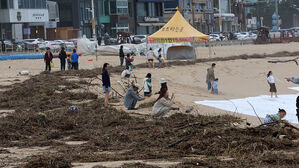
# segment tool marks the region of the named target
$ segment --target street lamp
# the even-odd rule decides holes
[[[95,23],[95,15],[94,4],[94,0],[91,0],[91,8],[86,8],[88,11],[92,13],[92,21],[91,19],[92,27],[92,34],[93,32],[92,37],[95,38],[96,38]]]

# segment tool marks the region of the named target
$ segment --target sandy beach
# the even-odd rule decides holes
[[[219,78],[219,95],[214,95],[207,91],[207,87],[205,81],[206,69],[210,67],[212,62],[200,63],[194,65],[182,66],[173,66],[160,69],[136,68],[133,72],[136,76],[140,84],[147,73],[152,73],[153,88],[155,92],[159,90],[159,78],[166,78],[171,93],[175,93],[176,97],[177,103],[181,108],[182,112],[189,106],[194,106],[196,110],[193,111],[194,114],[218,115],[221,114],[231,114],[233,113],[201,105],[197,105],[193,102],[204,100],[225,100],[237,98],[243,98],[253,96],[265,95],[269,94],[269,87],[266,81],[266,73],[270,70],[272,70],[276,79],[278,94],[296,94],[297,92],[288,88],[296,85],[289,83],[284,80],[285,77],[298,76],[298,66],[293,62],[278,64],[271,64],[266,61],[281,59],[285,60],[289,58],[267,58],[263,59],[237,60],[219,62],[215,62],[217,65],[215,71],[216,77]],[[0,85],[9,85],[13,83],[22,81],[28,78],[28,76],[20,76],[18,73],[23,70],[28,70],[32,76],[38,74],[44,70],[44,65],[43,60],[10,60],[10,61],[0,61],[0,71],[2,72],[0,76]],[[271,54],[283,51],[293,52],[297,51],[299,43],[289,43],[287,44],[255,45],[231,46],[224,46],[212,47],[216,55],[213,52],[213,57],[225,57],[245,54],[249,55],[256,54]],[[80,59],[80,69],[90,69],[102,67],[103,63],[108,62],[113,66],[119,65],[119,56],[99,56],[97,62],[95,56],[82,56]],[[208,48],[200,46],[197,50],[199,54],[199,58],[208,58]],[[112,84],[117,90],[121,89],[117,83],[120,79],[120,75],[112,74]],[[247,118],[250,123],[259,124],[255,116],[239,115],[240,117]],[[134,65],[144,63],[145,57],[135,57]],[[52,71],[59,71],[59,59],[54,59],[55,68]],[[151,110],[150,108],[147,110],[138,111],[137,113],[150,114]],[[154,101],[155,96],[146,100],[147,101]],[[103,95],[99,88],[99,95]],[[87,61],[92,58],[94,61]],[[119,108],[122,108],[121,103]]]
[[[273,157],[277,159],[276,153],[280,155],[282,151],[294,159],[288,159],[288,164],[296,168],[298,152],[295,145],[298,144],[298,128],[285,124],[280,124],[262,127],[254,127],[261,124],[257,116],[237,113],[230,109],[225,110],[211,106],[196,104],[195,101],[206,101],[239,99],[264,95],[268,96],[268,100],[275,102],[275,98],[270,98],[266,75],[269,70],[273,71],[279,95],[288,94],[295,95],[299,92],[288,88],[299,86],[288,82],[283,78],[293,76],[298,77],[298,66],[293,62],[273,64],[268,60],[282,60],[294,59],[298,55],[283,57],[252,59],[240,59],[225,61],[216,61],[215,75],[219,80],[219,95],[212,94],[207,90],[206,79],[206,72],[213,62],[205,62],[187,65],[175,65],[158,69],[145,68],[139,65],[132,71],[140,85],[147,73],[152,73],[153,93],[160,89],[159,78],[166,78],[170,94],[174,93],[176,97],[175,106],[181,110],[168,113],[164,119],[151,117],[152,103],[156,100],[157,94],[137,103],[138,110],[132,111],[126,110],[123,105],[123,99],[111,99],[111,105],[107,108],[103,106],[103,95],[101,87],[100,75],[97,70],[73,71],[63,73],[40,74],[45,69],[43,60],[13,60],[0,62],[0,91],[3,97],[1,102],[0,117],[2,121],[0,139],[4,145],[0,147],[0,167],[12,167],[26,164],[33,165],[42,163],[51,164],[64,164],[80,168],[97,166],[114,167],[120,167],[127,164],[132,164],[141,166],[150,165],[161,167],[180,167],[179,164],[189,165],[184,167],[192,167],[193,163],[200,163],[210,158],[205,165],[228,164],[232,167],[243,164],[252,166],[252,160],[257,159],[266,160],[264,164],[272,164]],[[296,53],[299,43],[284,44],[231,46],[223,46],[213,47],[213,57],[224,57],[244,55],[267,55],[285,51]],[[80,57],[80,69],[88,69],[101,68],[106,61],[114,67],[119,66],[119,56],[99,56],[97,61],[95,56],[90,55]],[[119,73],[113,72],[111,76],[112,87],[124,96],[125,92],[118,84],[122,80]],[[208,58],[208,48],[198,47],[199,58]],[[134,65],[145,63],[145,57],[135,57]],[[53,73],[59,71],[59,59],[54,59]],[[186,109],[191,106],[195,108],[190,115],[185,113]],[[22,76],[18,73],[25,70],[31,75]],[[78,111],[68,109],[71,105],[78,106]],[[254,165],[261,166],[260,160],[255,160]],[[12,91],[10,85],[25,81],[23,84],[14,85]],[[295,106],[295,100],[291,100],[290,106]],[[240,121],[234,117],[239,117],[247,121]],[[272,114],[276,113],[276,109],[268,112]],[[266,109],[274,109],[269,105]],[[264,155],[268,152],[273,155]],[[182,59],[182,64],[187,62]]]

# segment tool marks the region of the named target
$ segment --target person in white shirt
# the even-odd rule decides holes
[[[161,89],[159,97],[156,101],[156,102],[153,107],[152,111],[152,115],[156,117],[162,117],[171,110],[179,110],[179,108],[175,108],[171,107],[175,102],[174,101],[175,97],[173,93],[172,96],[170,100],[169,100],[168,96],[169,96],[167,88],[162,88],[164,89]]]
[[[274,79],[272,71],[269,71],[267,75],[267,79],[268,83],[270,86],[271,99],[273,97],[273,93],[274,93],[276,98],[279,97],[277,95],[277,91],[275,83],[275,79]]]
[[[143,81],[144,91],[144,97],[150,97],[152,94],[152,86],[151,77],[151,73],[148,73],[144,79]]]
[[[155,55],[151,47],[148,52],[146,54],[146,59],[148,63],[148,67],[150,68],[154,68],[154,59]]]
[[[130,78],[131,74],[131,68],[130,67],[126,67],[126,68],[121,74],[121,78]]]

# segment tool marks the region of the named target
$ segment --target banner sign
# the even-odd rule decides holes
[[[176,43],[191,42],[207,42],[208,40],[196,37],[187,37],[183,38],[147,38],[147,43]]]

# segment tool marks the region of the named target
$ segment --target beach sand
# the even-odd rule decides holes
[[[251,96],[258,96],[264,94],[269,94],[269,87],[266,80],[266,73],[270,70],[272,70],[275,78],[278,91],[278,94],[294,94],[299,92],[287,88],[296,85],[289,83],[284,80],[285,77],[298,76],[299,68],[294,62],[279,64],[273,64],[266,62],[273,59],[267,58],[265,59],[235,60],[231,61],[216,62],[215,74],[219,81],[219,95],[214,95],[207,91],[205,80],[206,73],[206,69],[210,67],[212,62],[200,63],[193,65],[179,66],[175,66],[159,69],[137,68],[133,72],[136,76],[140,84],[147,73],[152,73],[153,88],[154,92],[159,90],[160,86],[159,81],[161,77],[166,78],[168,85],[170,94],[175,93],[177,102],[176,106],[180,107],[182,112],[189,106],[194,106],[193,114],[217,115],[222,114],[231,114],[235,115],[234,113],[200,105],[196,105],[193,101],[210,100],[220,100],[238,98],[243,98]],[[20,76],[18,73],[23,70],[28,70],[32,76],[39,73],[44,70],[44,64],[43,60],[10,60],[10,61],[0,61],[0,85],[8,85],[28,79],[30,76]],[[226,46],[212,47],[216,55],[213,53],[212,57],[223,57],[240,55],[245,54],[249,55],[256,54],[272,54],[277,52],[286,51],[290,52],[299,51],[299,43],[289,43],[287,44],[255,45],[231,46]],[[114,66],[119,64],[119,56],[99,56],[97,62],[95,56],[82,56],[80,59],[80,69],[90,69],[102,67],[103,63],[107,62]],[[199,47],[197,50],[200,58],[208,58],[208,48]],[[255,125],[260,123],[255,116],[237,115],[243,118],[247,118],[250,123]],[[118,85],[116,81],[120,80],[120,74],[112,74],[112,85]],[[145,57],[135,57],[134,64],[145,63]],[[54,59],[55,68],[52,71],[59,71],[59,59]],[[137,113],[148,114],[152,113],[149,107],[147,110],[137,111]],[[153,96],[145,101],[154,101],[157,96]],[[284,60],[289,58],[274,58]],[[93,59],[93,61],[88,61],[88,59]],[[100,90],[99,88],[99,94],[102,94]]]

